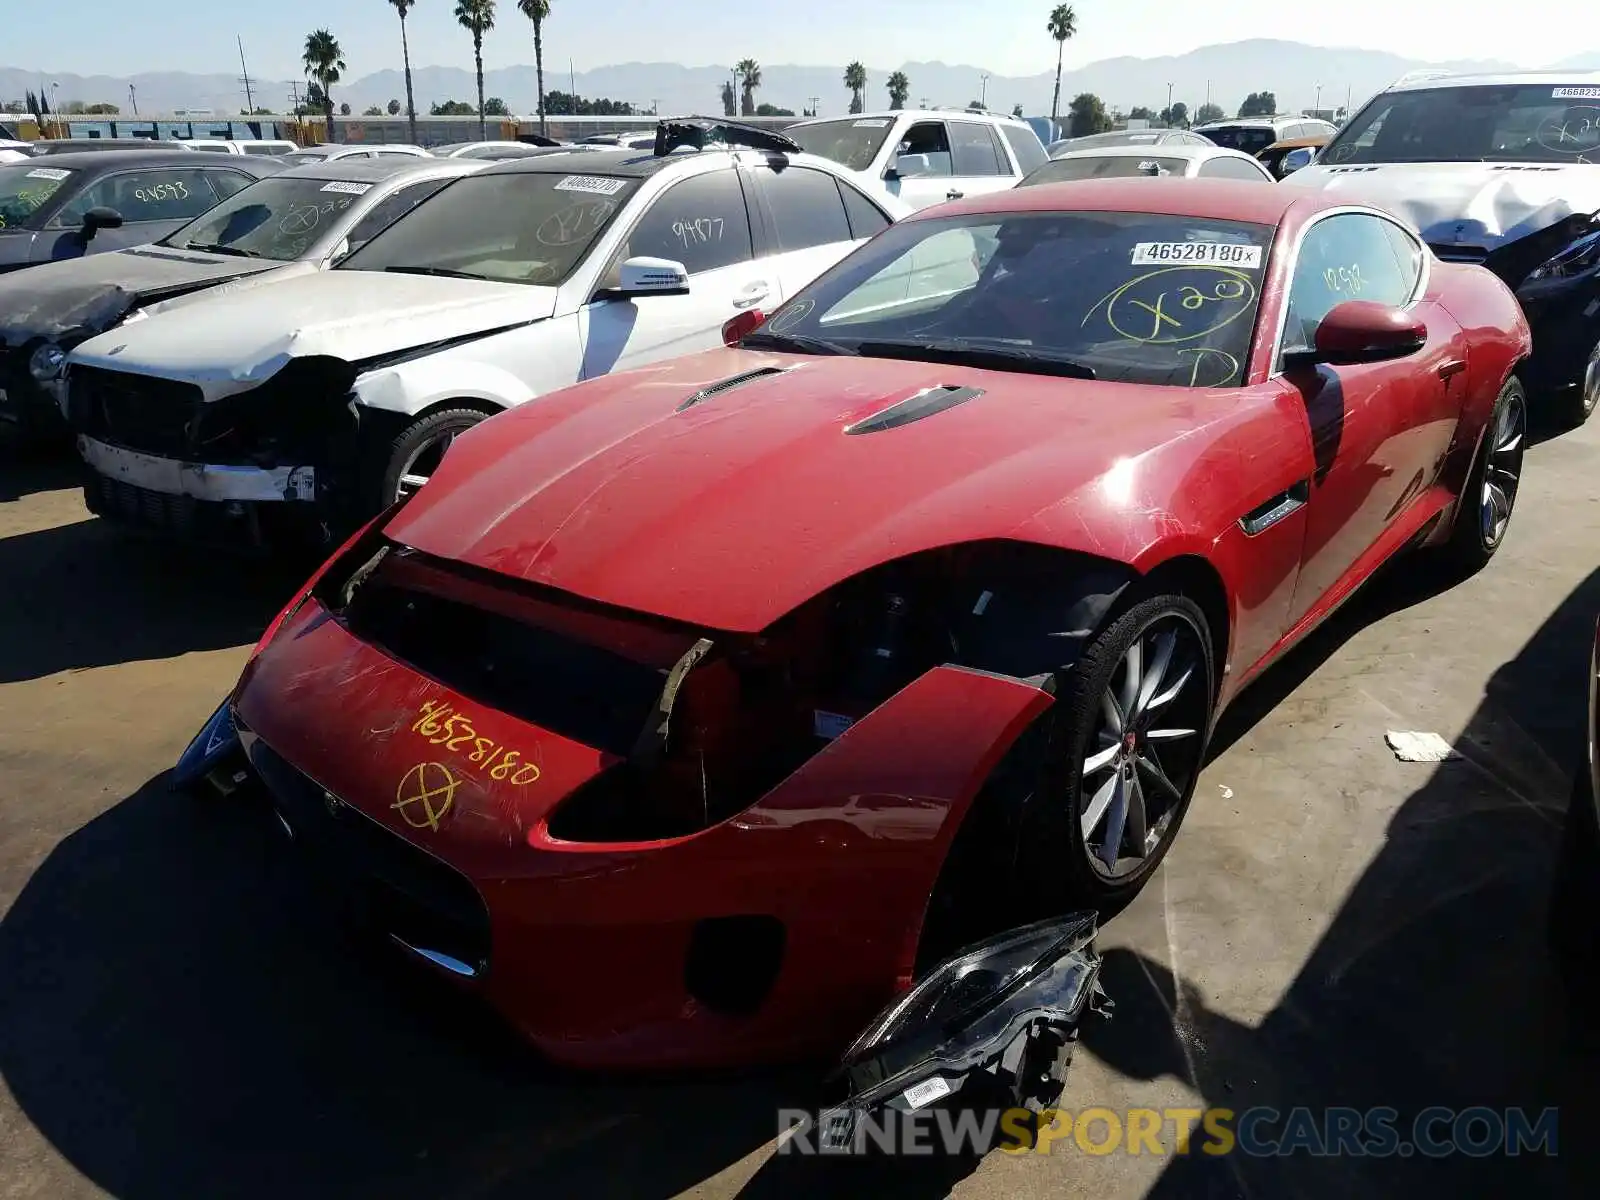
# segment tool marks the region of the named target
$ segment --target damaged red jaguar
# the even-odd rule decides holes
[[[1485,269],[1436,261],[1412,230],[1385,212],[1263,184],[1148,178],[1022,188],[931,208],[888,229],[769,315],[738,318],[727,348],[585,383],[500,415],[459,437],[426,487],[355,535],[265,633],[233,693],[184,759],[183,778],[259,778],[293,841],[372,893],[380,928],[406,951],[480,991],[552,1059],[588,1067],[703,1067],[836,1053],[889,1002],[880,1026],[998,1028],[1018,1017],[1019,982],[1075,962],[1070,1009],[1094,978],[1084,950],[1094,919],[1126,904],[1163,860],[1191,802],[1216,714],[1397,551],[1427,545],[1470,571],[1503,542],[1518,488],[1527,406],[1517,371],[1531,340],[1512,293]],[[1048,919],[1088,911],[1066,935]]]

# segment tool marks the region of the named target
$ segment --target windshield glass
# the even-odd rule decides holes
[[[0,165],[0,229],[18,227],[27,223],[65,183],[75,171],[68,169],[55,168],[24,161],[16,163]]]
[[[547,172],[467,176],[397,222],[342,262],[339,269],[434,274],[544,285],[560,284],[570,275],[637,189],[637,178]]]
[[[1032,212],[916,220],[893,226],[780,307],[745,344],[770,348],[894,357],[990,356],[1007,369],[1062,374],[1064,365],[1090,369],[1098,379],[1197,387],[1238,386],[1245,371],[1272,227],[1232,221],[1122,212]]]
[[[1510,161],[1552,163],[1600,163],[1600,88],[1543,85],[1437,87],[1380,94],[1340,132],[1318,159],[1325,164],[1361,163]]]
[[[272,176],[247,186],[161,242],[172,247],[201,249],[288,262],[306,256],[374,185],[370,183]]]
[[[1163,135],[1158,131],[1144,130],[1126,130],[1095,134],[1073,139],[1067,139],[1059,145],[1068,150],[1092,149],[1108,146],[1157,144]]]
[[[1189,163],[1183,158],[1136,155],[1103,155],[1057,159],[1042,166],[1022,180],[1024,185],[1051,183],[1097,178],[1172,175],[1183,176]]]
[[[1276,130],[1269,126],[1256,126],[1234,125],[1201,129],[1201,133],[1216,145],[1254,155],[1277,141]]]
[[[865,117],[821,122],[792,126],[783,131],[806,151],[831,160],[854,170],[866,170],[871,166],[893,124],[891,119],[884,117]]]

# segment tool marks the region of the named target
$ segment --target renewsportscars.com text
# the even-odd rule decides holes
[[[1036,1115],[1024,1109],[978,1111],[936,1108],[907,1113],[890,1111],[868,1114],[788,1109],[779,1111],[779,1154],[874,1154],[911,1155],[1009,1153],[1078,1153],[1092,1155],[1221,1155],[1336,1157],[1481,1157],[1558,1154],[1559,1110],[1430,1107],[1404,1118],[1396,1108],[1215,1108],[1090,1108],[1075,1111],[1060,1108]]]

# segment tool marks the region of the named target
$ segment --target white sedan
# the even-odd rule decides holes
[[[1111,177],[1162,176],[1174,175],[1193,178],[1215,178],[1276,183],[1276,179],[1259,161],[1245,153],[1212,145],[1161,144],[1156,146],[1138,145],[1106,146],[1063,153],[1033,171],[1023,179],[1021,186]]]
[[[499,162],[450,184],[328,272],[187,303],[83,343],[70,358],[67,408],[92,476],[85,497],[95,512],[236,541],[273,542],[269,530],[293,525],[323,541],[424,483],[456,434],[496,413],[584,379],[719,345],[731,318],[748,325],[910,209],[888,197],[867,195],[837,164],[794,151],[782,136],[754,130],[742,135],[762,149],[691,148],[707,140],[687,124],[673,126],[686,144],[663,155],[607,150]]]

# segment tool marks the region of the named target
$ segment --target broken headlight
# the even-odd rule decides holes
[[[1527,277],[1528,281],[1574,278],[1587,273],[1600,264],[1600,229],[1596,229],[1567,246],[1535,268]]]
[[[1096,930],[1096,916],[1088,911],[1016,929],[976,945],[940,965],[875,1019],[846,1053],[839,1072],[848,1094],[842,1105],[823,1114],[823,1125],[830,1139],[853,1134],[854,1115],[883,1109],[912,1112],[961,1091],[966,1104],[1043,1109],[1058,1100],[1081,1018],[1102,996],[1098,988],[1100,960],[1092,945]]]
[[[52,342],[46,342],[35,349],[29,359],[28,368],[33,379],[41,384],[49,383],[59,378],[65,366],[67,354],[63,348]]]

